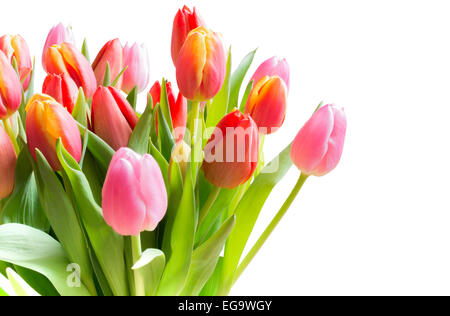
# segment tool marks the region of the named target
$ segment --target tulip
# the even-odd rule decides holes
[[[40,94],[36,94],[31,98],[26,107],[26,134],[28,142],[28,147],[33,157],[36,159],[36,149],[39,149],[45,157],[50,165],[55,170],[59,170],[61,166],[56,153],[56,143],[60,137],[64,147],[78,163],[81,159],[82,149],[81,138],[78,127],[75,120],[67,110],[53,98],[49,96]]]
[[[45,71],[48,72],[46,68],[46,64],[44,58],[46,54],[47,49],[54,45],[60,45],[65,42],[65,43],[69,43],[75,45],[74,36],[71,27],[67,27],[60,23],[53,27],[48,34],[44,47],[42,55],[42,63]]]
[[[136,43],[131,46],[130,47],[127,42],[123,50],[124,67],[127,67],[123,75],[122,90],[127,93],[130,93],[133,88],[137,87],[138,92],[142,92],[147,86],[149,82],[149,64],[148,53],[147,49],[144,44],[140,45]]]
[[[285,119],[287,103],[287,88],[284,82],[280,77],[276,76],[271,77],[265,76],[259,81],[255,85],[249,97],[246,105],[245,112],[250,114],[260,129],[260,132],[264,134],[271,134],[281,127]]]
[[[189,32],[201,26],[206,26],[203,20],[194,7],[192,12],[186,5],[181,9],[179,9],[174,19],[173,26],[172,34],[171,51],[172,58],[174,65],[176,65],[179,53],[184,43]]]
[[[142,156],[127,148],[121,148],[114,155],[108,170],[102,192],[102,205],[104,220],[119,234],[125,236],[137,236],[143,231],[153,231],[165,215],[167,208],[167,194],[162,174],[158,165],[154,158],[150,155],[146,154]]]
[[[28,46],[24,39],[19,35],[13,36],[9,35],[5,35],[0,38],[0,50],[4,52],[8,60],[12,61],[14,57],[16,61],[20,79],[22,83],[24,92],[27,89],[30,81],[32,68],[32,62]]]
[[[78,96],[79,91],[74,81],[66,74],[56,75],[50,74],[45,78],[42,89],[42,92],[54,98],[57,102],[61,104],[71,113],[72,113],[74,107]]]
[[[306,175],[322,176],[333,170],[337,165],[341,157],[343,149],[347,124],[344,110],[333,105],[326,105],[318,110],[304,126],[299,132],[293,142],[291,152],[291,158],[295,165]]]
[[[106,43],[103,47],[99,52],[92,65],[97,82],[97,85],[102,85],[104,81],[104,77],[107,63],[109,64],[110,72],[111,79],[113,80],[119,75],[123,68],[123,48],[121,44],[119,39],[115,39]],[[116,85],[117,89],[121,87],[122,77],[120,77]]]
[[[257,126],[251,117],[247,114],[243,114],[237,110],[225,116],[220,122],[205,147],[204,158],[202,169],[207,180],[218,187],[232,189],[246,182],[253,174],[257,166],[259,151],[259,135]]]
[[[174,129],[175,141],[178,142],[184,138],[186,128],[187,118],[187,101],[179,91],[176,101],[175,99],[171,84],[170,82],[166,82],[166,88],[170,111],[171,115],[172,125]],[[149,97],[151,96],[153,101],[153,105],[160,103],[161,91],[161,85],[159,81],[156,81],[152,87],[149,92]],[[158,132],[158,126],[156,120],[156,128]]]
[[[105,141],[115,150],[127,146],[132,132],[138,121],[138,118],[135,112],[127,100],[123,97],[118,89],[113,87],[107,87],[99,86],[94,95],[92,102],[92,111],[91,115],[92,129],[95,133]]]
[[[69,43],[63,43],[60,45],[53,45],[47,49],[44,58],[44,63],[47,73],[52,74],[61,74],[65,73],[68,74],[78,87],[82,87],[85,94],[88,98],[92,98],[94,92],[97,86],[95,75],[88,61],[75,47],[75,46]]]
[[[281,59],[276,57],[272,57],[261,64],[255,72],[251,79],[255,85],[259,81],[264,77],[267,76],[271,77],[276,76],[280,77],[285,83],[289,91],[290,81],[290,73],[289,66],[286,59]]]
[[[1,124],[0,125],[0,183],[0,200],[10,195],[14,189],[15,179],[15,171],[16,159],[17,159],[13,144]]]
[[[226,70],[226,56],[223,44],[219,35],[203,27],[199,27],[189,33],[183,46],[180,51],[176,65],[176,75],[178,86],[182,94],[188,99],[195,101],[206,101],[214,97],[220,89],[224,81]]]
[[[15,113],[19,107],[22,99],[22,87],[19,78],[4,53],[0,50],[0,119],[5,119]]]

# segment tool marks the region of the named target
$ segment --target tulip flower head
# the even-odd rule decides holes
[[[285,120],[287,104],[287,88],[284,82],[280,77],[276,76],[271,77],[265,76],[258,81],[252,90],[246,105],[245,112],[250,114],[260,129],[260,132],[264,134],[269,134],[273,133],[281,127]]]
[[[189,100],[198,101],[206,101],[214,97],[221,88],[225,78],[226,70],[226,56],[223,44],[220,35],[209,30],[203,27],[198,27],[189,33],[184,44],[181,49],[176,64],[176,73],[177,83],[181,93]]]
[[[137,86],[138,92],[144,91],[147,86],[149,82],[149,60],[147,48],[144,44],[140,45],[136,43],[130,45],[127,43],[123,49],[123,53],[124,67],[127,67],[123,75],[122,90],[127,93],[130,93],[133,88]]]
[[[46,53],[47,49],[54,45],[59,45],[63,43],[69,43],[75,45],[74,35],[70,26],[64,26],[61,22],[59,24],[51,28],[46,39],[42,55],[42,63],[45,71],[48,72],[46,68],[46,64],[44,60]]]
[[[104,218],[107,224],[111,226],[118,234],[125,236],[136,236],[143,231],[153,231],[165,215],[167,208],[167,193],[161,171],[157,163],[153,157],[147,154],[142,156],[127,148],[121,148],[114,155],[108,170],[102,192],[102,205]]]
[[[0,119],[4,119],[9,117],[16,112],[20,105],[22,98],[22,87],[18,76],[4,53],[0,50]]]
[[[79,91],[74,81],[70,77],[69,75],[64,73],[65,74],[58,75],[50,74],[45,78],[42,89],[42,93],[46,94],[54,98],[57,102],[62,104],[71,114],[73,110],[78,96]]]
[[[93,95],[97,86],[97,82],[91,66],[85,57],[75,47],[75,46],[69,43],[63,43],[59,45],[53,45],[46,50],[44,58],[44,66],[48,74],[61,74],[65,73],[68,74],[78,87],[82,87],[86,97],[90,99]]]
[[[104,77],[107,64],[109,63],[111,80],[115,79],[123,69],[123,48],[121,44],[119,39],[115,39],[106,43],[99,52],[94,61],[92,65],[97,82],[97,85],[102,85],[104,81]],[[122,81],[122,77],[120,77],[115,87],[120,88]]]
[[[186,6],[181,9],[179,9],[174,19],[173,25],[171,47],[171,52],[172,58],[174,65],[176,65],[179,53],[186,39],[189,32],[201,26],[206,26],[203,20],[199,14],[195,7],[194,7],[192,11]]]
[[[47,95],[39,94],[35,94],[29,101],[26,107],[26,134],[28,142],[28,147],[32,155],[36,160],[36,149],[39,149],[45,157],[50,165],[55,170],[59,170],[61,166],[56,153],[56,143],[60,137],[64,147],[78,163],[81,158],[82,149],[81,138],[78,127],[75,120],[67,110],[53,98]]]
[[[175,141],[178,142],[183,139],[185,133],[187,120],[187,101],[179,91],[177,99],[175,99],[171,83],[166,81],[166,87],[167,95],[170,111],[175,137]],[[153,106],[156,106],[156,104],[160,103],[161,93],[161,85],[159,81],[156,81],[152,87],[149,92],[149,98],[151,95],[153,102]],[[158,132],[158,126],[156,120],[156,128]]]
[[[138,118],[135,112],[127,100],[121,94],[117,88],[99,86],[94,95],[92,102],[92,111],[91,116],[92,130],[115,150],[127,146],[132,132],[138,121]]]
[[[347,122],[344,110],[333,105],[326,105],[318,110],[304,126],[299,132],[293,142],[291,150],[291,158],[295,165],[306,175],[322,176],[333,170],[339,162],[342,154],[345,139]]]
[[[259,154],[259,135],[257,126],[251,117],[247,114],[243,114],[237,110],[226,116],[220,121],[211,137],[205,147],[202,169],[207,180],[218,187],[232,189],[246,182],[253,174],[257,166]]]
[[[263,77],[267,76],[271,77],[276,76],[280,77],[284,82],[289,90],[290,82],[290,71],[289,66],[286,59],[281,59],[277,57],[272,57],[262,63],[255,72],[251,79],[255,84],[260,81]]]
[[[0,50],[3,51],[7,58],[12,63],[13,57],[17,63],[17,67],[19,74],[21,84],[22,83],[24,92],[27,89],[30,81],[32,68],[32,62],[29,49],[27,44],[23,38],[19,35],[12,36],[10,35],[5,35],[0,38]]]
[[[16,154],[12,143],[9,137],[5,131],[2,125],[0,123],[0,188],[0,200],[10,195],[14,189],[15,179]]]

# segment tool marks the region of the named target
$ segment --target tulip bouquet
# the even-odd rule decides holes
[[[176,14],[173,25],[171,54],[176,70],[177,94],[171,83],[163,79],[150,87],[142,113],[137,111],[138,94],[146,89],[150,77],[146,47],[136,44],[123,46],[118,39],[107,41],[91,65],[86,40],[80,50],[74,44],[72,30],[60,24],[51,29],[44,46],[42,63],[46,76],[40,93],[34,93],[35,69],[25,39],[18,35],[0,37],[0,295],[206,295],[227,295],[284,215],[309,176],[323,176],[335,168],[341,158],[346,130],[346,119],[343,110],[333,105],[319,106],[292,142],[270,163],[264,163],[263,147],[265,137],[276,132],[285,120],[290,82],[288,64],[284,59],[270,58],[259,66],[247,85],[242,84],[254,58],[255,51],[248,54],[233,72],[231,68],[231,51],[225,49],[220,35],[208,29],[197,11],[184,7]],[[261,210],[273,189],[289,170],[294,163],[300,170],[299,180],[273,220],[245,257],[244,250]]]

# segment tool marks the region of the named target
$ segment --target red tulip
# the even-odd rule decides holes
[[[26,107],[26,134],[28,142],[28,147],[33,157],[36,159],[36,148],[40,150],[47,160],[51,167],[55,170],[59,170],[61,166],[56,153],[56,144],[58,139],[61,138],[62,143],[65,148],[78,163],[81,158],[82,149],[81,138],[78,127],[75,120],[67,110],[53,98],[47,95],[36,94],[31,98]]]
[[[187,99],[195,101],[206,101],[214,97],[220,89],[224,81],[226,70],[226,56],[223,44],[219,34],[210,31],[203,27],[199,27],[189,33],[183,46],[180,51],[176,66],[176,75],[178,86],[181,92]]]
[[[63,43],[60,45],[54,45],[47,49],[44,58],[44,64],[48,74],[61,74],[65,73],[69,75],[78,87],[82,87],[87,98],[92,98],[93,95],[97,86],[96,78],[90,64],[84,56],[76,49],[74,45],[67,43]]]
[[[166,82],[166,88],[167,94],[170,110],[173,128],[174,128],[175,140],[177,142],[183,139],[185,134],[187,119],[187,101],[179,91],[176,101],[175,99],[171,84],[170,82]],[[156,81],[152,87],[149,92],[149,96],[151,96],[153,101],[153,106],[160,102],[161,92],[161,85],[159,81]],[[158,126],[156,120],[156,128],[158,132]]]
[[[333,105],[326,105],[318,110],[304,126],[299,132],[293,142],[291,152],[291,158],[295,165],[306,175],[322,176],[333,170],[339,162],[342,154],[345,138],[347,124],[345,114],[342,108],[339,108]]]
[[[119,39],[115,39],[106,43],[103,47],[99,52],[92,65],[97,82],[97,85],[102,85],[104,81],[104,77],[107,63],[109,64],[111,80],[115,79],[123,69],[123,48],[121,44]],[[117,83],[115,87],[120,88],[122,81],[122,75]]]
[[[251,117],[236,110],[223,118],[219,123],[210,139],[205,147],[202,168],[205,178],[217,187],[227,188],[232,189],[246,182],[253,174],[257,166],[259,153],[259,135],[257,126]]]
[[[4,119],[7,118],[16,112],[20,105],[22,98],[22,89],[21,84],[19,78],[4,53],[0,50],[0,119]]]
[[[179,53],[186,39],[189,32],[201,26],[206,26],[203,20],[194,7],[192,12],[186,5],[181,9],[179,9],[174,19],[173,26],[172,34],[171,51],[172,58],[174,65],[176,65]]]
[[[94,94],[92,102],[92,111],[91,115],[92,129],[95,133],[105,141],[115,150],[127,146],[132,132],[138,121],[138,117],[126,98],[122,96],[119,90],[113,87],[107,87],[99,86]]]
[[[45,94],[49,95],[54,98],[57,102],[61,104],[71,113],[72,113],[74,107],[78,96],[79,91],[74,81],[66,74],[57,75],[49,74],[45,79],[43,84],[42,91]]]
[[[15,181],[15,169],[17,157],[12,143],[9,137],[5,131],[2,125],[0,123],[0,188],[0,200],[10,195],[14,189]]]
[[[32,68],[32,62],[28,46],[24,39],[19,35],[13,36],[9,35],[5,35],[0,38],[0,50],[4,52],[8,60],[12,61],[13,57],[16,59],[20,80],[22,83],[24,91],[27,90],[30,81]]]

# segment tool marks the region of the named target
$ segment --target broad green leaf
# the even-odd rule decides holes
[[[173,136],[170,130],[167,122],[164,116],[162,110],[162,109],[161,105],[158,109],[157,113],[158,117],[158,135],[161,141],[161,150],[160,150],[166,161],[170,161],[171,154],[173,149],[175,146],[175,142],[173,138]]]
[[[161,147],[160,140],[160,139],[157,132],[157,119],[158,113],[159,103],[154,106],[152,115],[151,124],[151,130],[150,135],[151,141],[155,147],[155,149],[156,147],[159,151]],[[148,99],[152,99],[151,97]]]
[[[101,205],[102,197],[102,187],[104,180],[103,176],[98,168],[96,163],[94,159],[90,153],[86,153],[83,163],[82,168],[83,172],[87,179],[89,183],[90,188],[94,197],[95,201],[98,205]]]
[[[156,293],[162,274],[164,270],[165,262],[165,255],[161,250],[157,249],[146,249],[142,254],[140,258],[134,265],[131,269],[140,271],[140,272],[144,279],[145,285],[145,294],[148,296],[154,296]]]
[[[82,87],[80,87],[77,99],[73,109],[72,114],[73,118],[82,125],[82,126],[87,127],[87,118],[88,116],[89,106],[85,97]]]
[[[204,243],[193,252],[191,265],[185,287],[181,295],[188,296],[197,296],[213,273],[219,259],[221,251],[222,251],[226,241],[235,224],[236,216],[232,215],[213,236]]]
[[[9,268],[6,271],[9,280],[14,290],[18,296],[40,296],[31,286],[26,283],[26,281],[21,278],[16,272]]]
[[[232,61],[231,52],[231,47],[228,52],[228,56],[226,70],[226,74],[224,82],[220,90],[214,98],[207,114],[206,125],[207,128],[211,127],[215,127],[219,122],[227,113],[228,106],[229,102],[230,88],[231,65]]]
[[[166,81],[163,77],[161,84],[161,86],[160,107],[165,120],[170,131],[170,133],[173,133],[173,128],[169,103],[168,99],[166,83]]]
[[[257,176],[241,200],[235,211],[236,217],[236,224],[226,244],[220,291],[218,295],[226,295],[230,291],[236,270],[248,239],[251,233],[262,208],[265,202],[276,185],[285,175],[292,165],[290,157],[290,151],[291,145],[289,145],[270,163],[266,166],[261,174]]]
[[[138,89],[136,85],[130,92],[127,97],[127,100],[130,104],[135,111],[136,109],[138,94]]]
[[[238,106],[238,102],[241,86],[247,72],[250,67],[255,55],[257,50],[255,50],[246,55],[237,68],[233,74],[231,78],[230,99],[228,109],[229,113],[233,108]]]
[[[124,243],[123,238],[113,231],[111,227],[104,221],[101,208],[95,201],[88,181],[81,169],[73,158],[63,147],[61,141],[57,142],[57,154],[65,173],[68,177],[74,194],[76,205],[93,249],[106,278],[107,279],[114,294],[121,296],[128,294],[128,289],[125,270],[124,254]]]
[[[128,147],[132,149],[136,152],[140,154],[144,154],[148,152],[149,143],[150,137],[151,125],[153,110],[153,104],[150,97],[149,105],[148,103],[144,112],[141,116],[131,135],[129,140]]]
[[[91,294],[96,294],[95,286],[93,280],[93,273],[90,261],[86,242],[81,224],[74,208],[60,181],[40,151],[36,149],[37,163],[37,170],[39,179],[38,182],[38,187],[41,204],[45,211],[52,228],[69,257],[72,262],[78,264],[83,272],[81,276],[83,282],[88,288]]]
[[[81,52],[85,58],[86,58],[89,63],[90,63],[90,59],[88,47],[87,41],[86,37],[83,41],[82,48],[81,47]]]
[[[207,282],[199,294],[199,296],[216,296],[217,293],[219,289],[220,281],[222,273],[223,263],[223,257],[220,257],[218,261],[214,271],[212,275]]]
[[[44,232],[28,226],[19,224],[5,224],[0,226],[0,260],[12,263],[35,271],[47,277],[61,295],[68,296],[90,296],[89,292],[83,282],[76,284],[69,283],[72,279],[70,267],[71,262],[67,257],[65,252],[61,245],[55,240]],[[80,273],[83,274],[83,269]]]
[[[15,181],[15,187],[11,196],[5,204],[1,213],[1,218],[0,222],[5,223],[16,223],[23,224],[45,231],[49,231],[49,223],[44,211],[41,206],[39,199],[35,178],[33,170],[25,148],[19,155],[16,166]]]
[[[83,138],[85,133],[88,133],[88,138],[87,147],[89,151],[94,157],[99,164],[103,169],[105,171],[107,171],[111,160],[115,152],[108,144],[99,137],[78,123],[78,127]]]
[[[42,296],[59,296],[58,292],[50,281],[43,275],[35,271],[26,268],[21,266],[15,265],[13,267],[16,272],[35,290]]]
[[[245,111],[245,109],[248,99],[253,88],[253,81],[250,81],[246,88],[245,92],[240,105],[239,109],[243,114]]]

